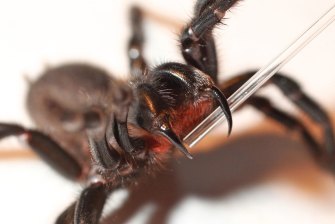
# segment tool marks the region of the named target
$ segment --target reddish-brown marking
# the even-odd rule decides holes
[[[197,103],[195,104],[191,102],[188,103],[174,111],[170,111],[170,120],[173,131],[182,139],[190,132],[207,116],[211,113],[216,103],[210,98],[200,98],[202,99],[197,99]],[[173,147],[171,143],[164,137],[158,134],[149,133],[138,127],[128,124],[128,128],[130,136],[136,136],[144,140],[146,148],[156,153],[163,154],[169,151]]]
[[[198,125],[213,109],[213,99],[203,99],[198,101],[196,105],[190,103],[185,106],[181,107],[177,110],[171,113],[172,117],[171,123],[173,131],[182,139]],[[165,153],[171,149],[172,145],[167,139],[161,136],[154,136],[156,137],[151,137],[146,141],[149,148],[155,152],[160,153]]]
[[[207,116],[208,116],[211,111],[212,113],[213,107],[213,100],[211,99],[204,98],[202,99],[197,101],[196,105],[191,103],[190,103],[183,107],[173,112],[173,118],[171,122],[172,126],[173,129],[178,136],[182,139],[190,132]]]

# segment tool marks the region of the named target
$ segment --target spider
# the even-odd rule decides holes
[[[56,223],[99,223],[102,211],[107,198],[115,189],[126,188],[135,183],[138,176],[153,173],[167,161],[178,150],[189,158],[193,158],[182,141],[188,133],[216,107],[220,106],[227,117],[230,133],[232,126],[232,116],[226,99],[254,73],[253,71],[242,74],[224,83],[218,83],[218,67],[215,44],[212,31],[223,19],[227,10],[237,4],[238,0],[198,0],[195,4],[193,17],[180,34],[181,52],[185,60],[185,64],[173,62],[161,64],[152,69],[148,66],[142,53],[144,38],[142,27],[142,14],[140,9],[135,7],[131,11],[132,34],[128,48],[131,72],[128,83],[116,79],[102,69],[92,65],[75,63],[62,65],[48,69],[30,86],[27,102],[28,110],[39,130],[26,128],[20,125],[7,123],[0,123],[0,138],[11,136],[22,136],[26,142],[38,155],[63,176],[75,181],[81,181],[85,186],[77,200],[66,209],[58,218]],[[329,155],[333,153],[334,145],[333,131],[328,117],[318,104],[305,94],[294,80],[282,74],[276,74],[269,83],[276,86],[294,103],[322,128],[324,138],[321,144],[312,136],[307,128],[297,119],[273,106],[267,98],[255,95],[244,104],[252,106],[290,129],[296,129],[310,146],[311,153],[323,164],[331,164]]]

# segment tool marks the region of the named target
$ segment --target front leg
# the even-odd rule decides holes
[[[135,77],[139,77],[143,75],[145,75],[147,68],[147,64],[143,56],[143,47],[144,39],[143,26],[142,22],[143,18],[142,12],[139,8],[135,7],[134,6],[131,10],[131,26],[132,34],[129,41],[128,46],[128,54],[130,62],[130,70],[131,76]]]
[[[331,121],[326,112],[320,105],[304,92],[297,82],[287,76],[280,73],[278,73],[270,79],[267,84],[273,84],[296,106],[321,128],[323,137],[321,144],[317,143],[309,133],[309,130],[300,122],[293,117],[276,109],[266,100],[259,97],[252,97],[246,101],[246,104],[250,104],[264,113],[273,119],[281,123],[290,129],[295,129],[299,131],[301,135],[312,148],[315,155],[320,158],[320,160],[332,169],[333,169],[335,144],[334,131],[331,125]],[[220,88],[225,95],[230,96],[257,71],[251,71],[239,75],[227,81],[220,86]]]
[[[84,177],[85,173],[83,168],[76,158],[75,158],[64,149],[55,141],[50,137],[43,133],[39,131],[25,128],[19,125],[7,123],[0,123],[0,140],[7,137],[12,136],[17,136],[15,137],[23,136],[24,141],[29,145],[31,149],[35,152],[49,165],[55,170],[63,176],[72,180],[77,180]]]
[[[224,16],[227,10],[229,10],[239,0],[198,0],[195,6],[195,11],[194,16],[189,24],[185,28],[182,33],[180,43],[181,41],[182,54],[187,63],[197,68],[210,75],[216,84],[217,82],[217,77],[218,67],[215,44],[212,33],[213,28],[220,23]]]
[[[78,200],[74,203],[69,206],[57,219],[56,224],[95,224],[99,223],[104,206],[107,198],[110,192],[106,184],[101,181],[93,183],[84,189],[80,195]]]

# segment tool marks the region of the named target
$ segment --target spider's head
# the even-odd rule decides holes
[[[130,115],[132,122],[142,129],[147,133],[145,139],[150,144],[150,148],[157,152],[165,152],[173,147],[175,147],[189,158],[192,159],[192,157],[178,135],[175,131],[171,122],[171,116],[170,118],[171,109],[161,98],[157,92],[152,89],[149,85],[144,84],[144,85],[138,87],[137,90],[138,91],[136,95],[137,97],[132,106],[130,111]]]
[[[133,123],[151,135],[158,144],[160,151],[164,151],[169,147],[164,147],[164,141],[170,142],[170,146],[174,146],[190,158],[191,157],[181,140],[184,137],[210,113],[214,107],[220,106],[228,119],[230,133],[232,121],[231,114],[227,100],[216,86],[210,77],[199,70],[193,67],[177,63],[167,63],[159,66],[154,69],[141,79],[135,82],[134,95],[136,99],[132,105],[132,115]],[[155,149],[151,144],[149,147]]]

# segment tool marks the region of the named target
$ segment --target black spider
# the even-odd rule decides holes
[[[98,223],[107,197],[116,189],[127,187],[136,182],[136,177],[143,173],[151,173],[173,155],[173,148],[178,149],[188,157],[192,158],[181,140],[187,134],[217,106],[221,107],[227,118],[230,132],[232,125],[232,118],[226,99],[255,72],[249,72],[238,76],[222,84],[218,84],[217,77],[218,69],[215,45],[212,33],[213,28],[220,23],[226,12],[239,0],[198,0],[195,5],[193,17],[180,36],[181,48],[186,64],[174,63],[166,63],[158,66],[153,69],[149,69],[142,55],[143,34],[141,21],[143,16],[138,8],[131,9],[132,35],[129,44],[128,52],[130,60],[131,74],[128,84],[115,79],[102,69],[86,64],[68,64],[49,69],[36,81],[32,84],[28,94],[27,106],[30,114],[40,131],[25,128],[19,125],[0,123],[0,138],[23,135],[28,145],[57,171],[69,179],[83,182],[85,186],[77,201],[68,207],[57,219],[57,223]],[[264,97],[254,96],[245,103],[254,107],[290,129],[296,129],[309,144],[312,153],[324,164],[330,164],[333,155],[334,143],[333,133],[328,116],[317,104],[302,92],[298,84],[291,79],[281,74],[277,74],[268,82],[277,86],[288,98],[305,112],[313,120],[321,126],[324,138],[323,143],[319,144],[300,121],[276,108]]]

